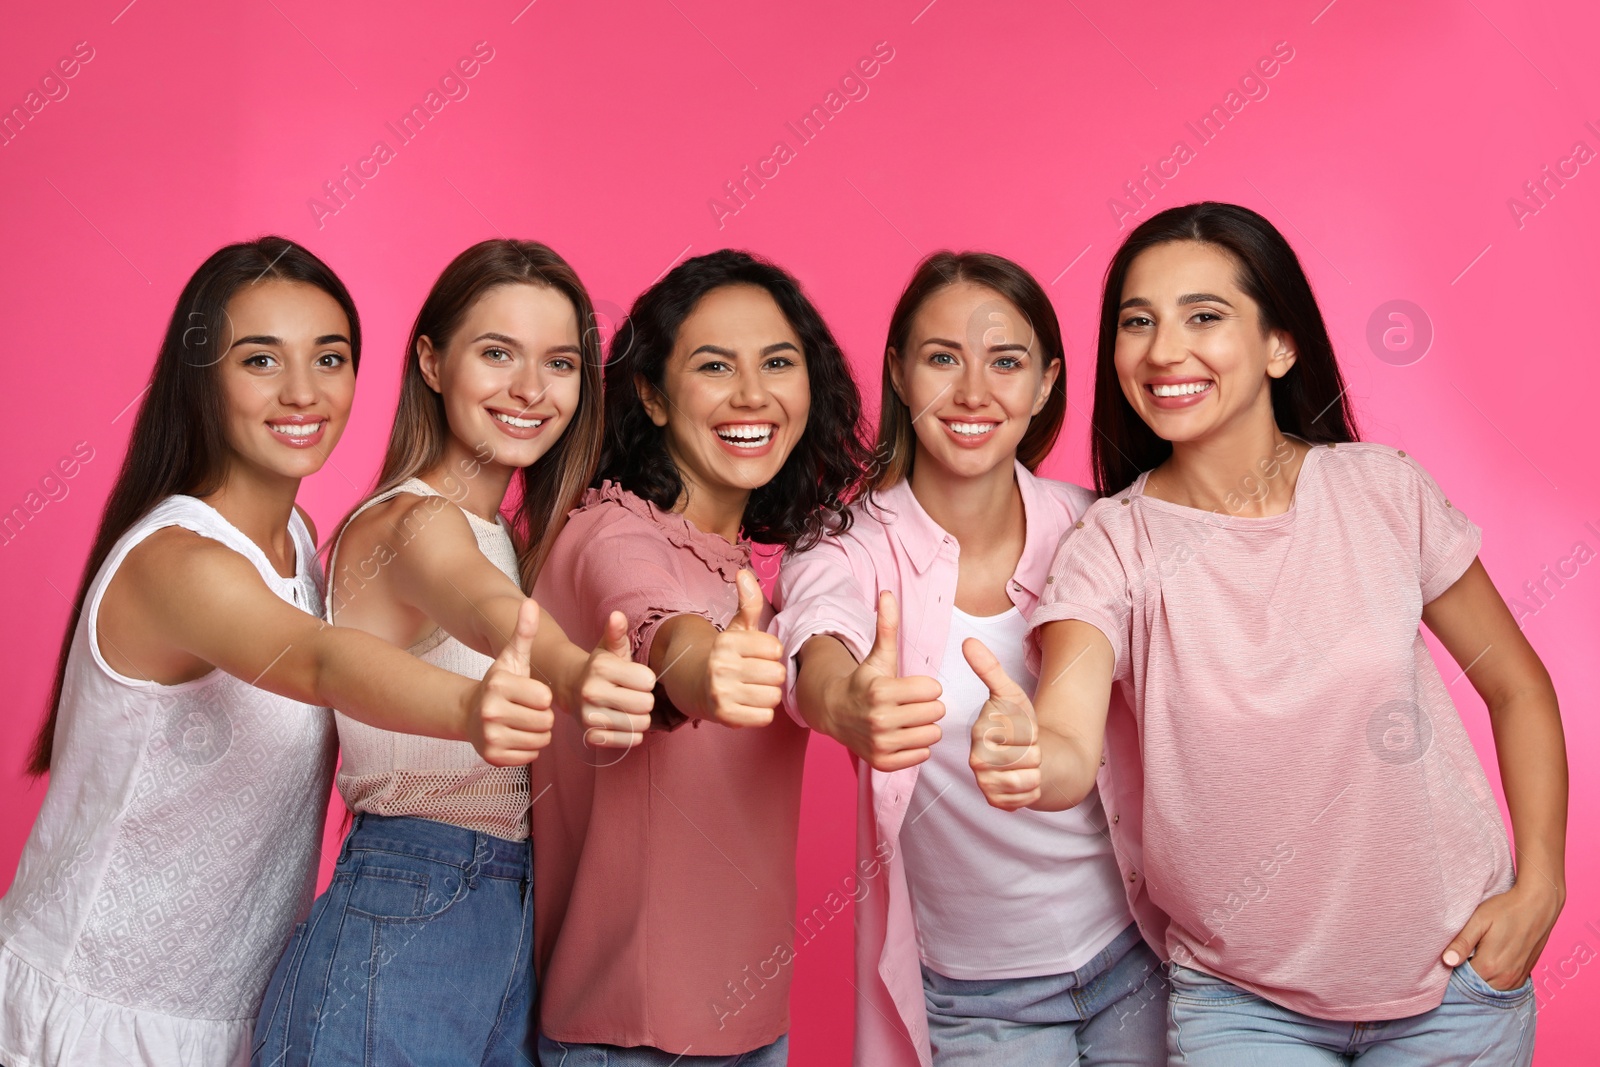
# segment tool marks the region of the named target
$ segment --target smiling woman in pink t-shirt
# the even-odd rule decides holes
[[[1032,703],[978,641],[963,649],[991,693],[972,735],[972,766],[992,805],[1054,811],[1080,802],[1103,764],[1143,767],[1143,868],[1126,871],[1170,917],[1169,1063],[1205,1066],[1528,1064],[1533,1052],[1534,996],[1529,974],[1563,904],[1567,764],[1552,683],[1477,559],[1480,533],[1406,451],[1359,442],[1323,320],[1293,250],[1262,216],[1232,205],[1206,203],[1168,210],[1139,226],[1112,260],[1103,299],[1093,428],[1099,500],[1061,543],[1032,625],[1040,682]],[[1457,711],[1419,630],[1431,630],[1487,704],[1518,848],[1514,866],[1499,810]],[[1130,713],[1138,727],[1136,747],[1107,728]]]

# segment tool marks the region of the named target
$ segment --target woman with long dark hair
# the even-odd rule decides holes
[[[635,751],[598,752],[562,730],[533,772],[537,959],[541,992],[540,1055],[545,1065],[767,1065],[786,1062],[797,821],[806,736],[786,715],[774,716],[785,677],[780,643],[763,629],[771,616],[749,565],[751,542],[801,548],[849,521],[842,508],[860,473],[859,400],[841,352],[817,310],[787,272],[745,253],[725,250],[687,260],[642,293],[612,340],[606,371],[607,422],[597,482],[557,539],[533,593],[578,642],[597,640],[614,611],[623,613],[633,657],[656,672],[656,727]]]
[[[1095,789],[1070,811],[1033,812],[1014,820],[987,805],[968,768],[968,731],[988,693],[959,652],[969,635],[997,648],[1026,686],[1022,641],[1058,542],[1095,499],[1090,490],[1035,475],[1057,439],[1067,409],[1063,340],[1049,296],[1024,267],[991,253],[945,251],[922,260],[893,310],[884,351],[881,413],[872,493],[852,507],[850,528],[784,559],[778,587],[776,632],[794,661],[790,707],[805,724],[839,740],[858,758],[858,871],[872,882],[856,904],[856,1063],[865,1067],[992,1063],[1000,1044],[1015,1063],[1146,1064],[1165,1046],[1165,980],[1139,926],[1161,927],[1139,885],[1124,883],[1117,861],[1139,845],[1136,823],[1109,824]]]
[[[51,779],[11,888],[0,905],[0,1062],[31,1067],[226,1067],[248,1057],[253,1020],[273,964],[311,897],[334,756],[332,704],[372,725],[472,743],[494,765],[526,764],[549,739],[551,689],[529,676],[528,655],[538,617],[530,605],[518,613],[514,638],[481,681],[438,669],[362,631],[325,625],[314,533],[294,499],[301,480],[319,469],[348,421],[361,345],[359,319],[345,286],[320,260],[290,240],[266,237],[216,251],[195,273],[179,297],[77,592],[30,769]]]
[[[1481,533],[1407,451],[1360,442],[1322,316],[1293,249],[1261,215],[1231,204],[1203,203],[1162,212],[1135,229],[1111,261],[1102,303],[1093,430],[1099,500],[1061,543],[1029,639],[1042,683],[1031,701],[978,641],[965,649],[991,696],[972,734],[972,767],[995,807],[1058,810],[1083,798],[1103,763],[1144,777],[1111,818],[1143,818],[1143,861],[1126,871],[1171,918],[1160,948],[1172,959],[1167,1051],[1171,1065],[1526,1064],[1532,1059],[1535,1000],[1530,974],[1563,903],[1566,764],[1557,700],[1550,679],[1477,558]],[[1514,864],[1495,797],[1419,628],[1427,626],[1487,704],[1516,841]]]
[[[376,489],[341,522],[330,547],[328,621],[367,630],[427,662],[470,678],[480,678],[506,642],[550,540],[589,481],[601,444],[600,354],[589,296],[577,274],[556,252],[537,242],[493,238],[463,251],[441,273],[418,312],[406,350],[398,413]],[[354,818],[331,883],[285,951],[263,1002],[253,1062],[288,1067],[370,1056],[380,1062],[523,1063],[534,1058],[531,859],[527,843],[530,796],[526,767],[489,765],[467,744],[382,730],[339,713],[340,791]],[[592,653],[578,648],[546,617],[531,646],[531,667],[555,689],[558,704],[584,715],[590,744],[628,746],[643,739],[655,677],[619,647],[620,618]],[[515,527],[500,514],[513,488]]]

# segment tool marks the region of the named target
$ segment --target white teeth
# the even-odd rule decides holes
[[[512,426],[522,428],[535,428],[541,425],[543,420],[535,419],[523,419],[497,412],[490,412],[495,419]]]
[[[775,426],[771,423],[761,425],[738,425],[719,427],[715,432],[723,440],[741,447],[759,447],[766,444],[770,439]]]
[[[1212,383],[1207,381],[1170,385],[1159,384],[1151,386],[1155,396],[1162,397],[1177,397],[1197,394],[1210,388]]]
[[[983,434],[993,429],[996,424],[992,423],[982,423],[948,422],[947,424],[956,434],[974,436]]]
[[[276,432],[287,436],[302,437],[311,436],[321,428],[324,423],[318,422],[298,424],[272,424],[271,428]]]

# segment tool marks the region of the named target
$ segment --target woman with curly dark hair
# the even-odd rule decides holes
[[[533,594],[575,641],[598,640],[611,611],[624,612],[632,656],[657,672],[656,726],[636,753],[602,750],[560,730],[533,777],[537,963],[542,992],[540,1059],[553,1064],[780,1064],[786,1061],[796,842],[806,731],[775,711],[786,679],[780,644],[763,630],[771,615],[749,566],[751,540],[792,549],[847,526],[846,504],[863,468],[859,397],[836,341],[795,280],[778,267],[742,252],[724,250],[685,261],[641,295],[613,340],[606,370],[607,422],[598,479],[555,542]]]

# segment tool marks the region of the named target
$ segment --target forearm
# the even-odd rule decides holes
[[[582,685],[590,656],[589,652],[575,645],[552,616],[541,608],[539,630],[535,637],[530,658],[532,676],[546,682],[551,688],[556,704],[570,713],[576,712],[582,705]]]
[[[824,634],[808,638],[797,655],[798,671],[795,688],[796,703],[801,716],[812,729],[836,739],[840,738],[837,721],[838,698],[858,664],[843,642],[831,635]]]
[[[1553,892],[1557,901],[1565,901],[1565,845],[1568,798],[1568,772],[1563,732],[1555,693],[1547,680],[1490,703],[1490,712],[1502,782],[1512,823],[1519,886]]]
[[[657,628],[650,652],[648,665],[655,671],[659,688],[664,691],[672,706],[684,715],[693,718],[710,718],[712,714],[706,682],[710,654],[717,631],[710,623],[696,615],[681,615],[666,620]]]
[[[468,708],[474,686],[473,679],[437,668],[358,628],[326,626],[318,635],[313,657],[313,687],[316,703],[334,708],[371,726],[388,730],[452,740],[467,740]]]
[[[1040,774],[1041,797],[1028,807],[1041,811],[1061,811],[1077,806],[1086,798],[1095,786],[1100,762],[1100,746],[1091,746],[1081,737],[1045,727],[1041,722],[1039,741],[1041,757]]]

